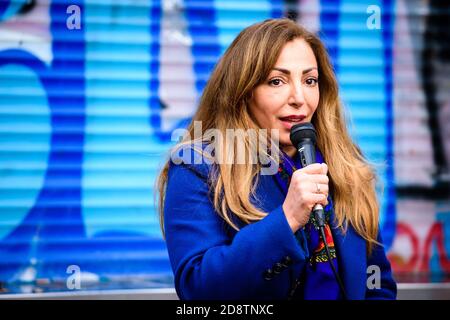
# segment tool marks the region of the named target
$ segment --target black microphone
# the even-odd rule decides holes
[[[316,131],[314,127],[311,123],[302,123],[292,126],[290,133],[290,139],[292,143],[298,150],[302,167],[305,167],[316,162],[315,152],[316,136]],[[313,213],[319,227],[325,227],[325,222],[324,211],[321,204],[316,204],[313,209]]]
[[[290,139],[293,145],[297,148],[302,166],[305,167],[316,162],[315,152],[316,138],[316,131],[314,127],[311,123],[300,123],[292,126],[290,133]],[[343,297],[346,301],[347,296],[341,279],[336,270],[332,261],[331,256],[326,239],[324,228],[325,228],[325,217],[324,210],[321,204],[316,204],[313,208],[312,213],[318,225],[320,232],[332,270],[340,288]]]

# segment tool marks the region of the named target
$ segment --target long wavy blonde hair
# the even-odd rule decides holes
[[[201,121],[203,134],[209,129],[215,129],[225,134],[226,129],[240,129],[259,128],[249,112],[249,100],[253,90],[267,78],[285,44],[297,38],[304,39],[311,47],[318,63],[320,96],[318,107],[312,119],[313,124],[317,132],[317,144],[329,168],[330,192],[333,198],[337,226],[345,233],[349,223],[367,241],[369,254],[377,242],[379,215],[379,205],[376,197],[375,184],[376,176],[373,169],[364,158],[359,148],[352,142],[345,124],[342,105],[338,95],[338,84],[326,50],[320,39],[312,33],[289,19],[270,19],[245,28],[234,40],[215,67],[200,99],[199,107],[187,129],[188,133],[180,144],[190,143],[194,133],[194,121]],[[214,195],[214,206],[217,213],[234,229],[239,229],[234,222],[236,217],[246,224],[263,219],[267,214],[252,203],[250,195],[255,195],[255,187],[261,168],[260,164],[237,164],[234,160],[234,164],[218,163],[209,178],[209,184]],[[168,177],[169,161],[163,168],[157,181],[159,209],[161,228],[164,236],[164,201]],[[238,157],[234,145],[221,144],[219,147],[224,156]],[[243,136],[245,148],[254,148],[253,143],[249,137]],[[209,138],[203,137],[203,142],[208,142]]]

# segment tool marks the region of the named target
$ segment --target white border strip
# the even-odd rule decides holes
[[[108,299],[119,299],[123,300],[130,299],[165,300],[178,300],[178,297],[174,288],[162,288],[158,289],[131,289],[109,290],[81,290],[58,292],[34,293],[23,294],[19,293],[15,294],[0,294],[0,300],[5,299],[89,299],[95,300]],[[413,291],[417,291],[417,293],[424,293],[424,291],[435,291],[434,293],[442,294],[442,290],[449,291],[447,299],[450,299],[450,283],[399,283],[398,286],[399,295]]]
[[[34,293],[24,294],[19,293],[17,294],[0,294],[0,299],[54,299],[65,298],[63,299],[71,298],[75,299],[84,298],[92,298],[96,296],[100,299],[107,299],[107,296],[145,296],[150,300],[152,295],[159,299],[178,299],[176,292],[174,288],[162,288],[160,289],[131,289],[109,290],[79,290],[59,292]]]

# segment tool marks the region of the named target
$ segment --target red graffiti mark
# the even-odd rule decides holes
[[[432,248],[433,240],[436,240],[439,261],[440,265],[444,272],[450,272],[450,259],[447,258],[447,254],[445,248],[444,233],[442,224],[436,221],[431,228],[427,236],[424,246],[424,253],[422,261],[420,268],[420,271],[427,272],[429,271],[429,264],[431,253]]]
[[[407,225],[400,222],[396,224],[396,238],[403,235],[408,236],[412,245],[412,250],[413,252],[411,256],[408,261],[404,261],[404,259],[399,255],[391,252],[388,256],[392,267],[395,272],[408,272],[412,271],[417,264],[419,260],[419,241],[417,236],[411,228]]]

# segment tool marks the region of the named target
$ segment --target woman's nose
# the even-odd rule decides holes
[[[288,103],[292,106],[297,107],[301,107],[304,103],[304,97],[303,88],[300,82],[299,84],[294,84],[291,86],[290,95]]]

